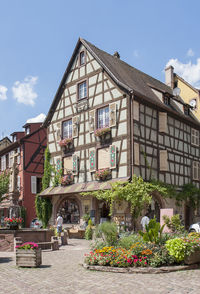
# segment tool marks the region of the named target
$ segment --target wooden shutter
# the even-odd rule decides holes
[[[167,150],[160,150],[160,171],[168,171],[168,155]]]
[[[75,153],[72,157],[72,170],[74,175],[77,175],[78,173],[78,157]]]
[[[61,123],[59,123],[61,122],[57,123],[56,128],[56,140],[58,143],[61,139]]]
[[[115,145],[111,145],[110,148],[110,169],[115,169],[117,165],[117,149]]]
[[[139,143],[134,143],[134,164],[136,165],[140,165],[140,156]]]
[[[89,110],[89,131],[90,133],[94,132],[95,128],[95,110],[91,110],[90,112]]]
[[[31,176],[31,192],[32,194],[36,194],[37,192],[37,180],[36,176]]]
[[[94,148],[90,149],[89,154],[89,171],[92,172],[96,170],[96,150],[97,149]]]
[[[109,126],[112,127],[116,126],[116,103],[113,103],[109,104]]]
[[[167,133],[167,113],[163,112],[159,112],[159,132],[162,132]]]
[[[133,119],[139,121],[139,103],[135,101],[133,101]]]
[[[98,149],[98,169],[110,168],[110,148],[100,148],[102,149]]]
[[[65,157],[64,160],[64,173],[65,175],[67,171],[72,171],[72,156],[68,156],[70,157]]]
[[[60,172],[59,171],[62,169],[62,161],[61,157],[59,158],[57,158],[56,161],[56,171]]]
[[[76,116],[72,118],[72,136],[73,138],[78,137],[78,118],[79,120],[78,116]]]

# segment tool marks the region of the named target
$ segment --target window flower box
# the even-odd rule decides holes
[[[106,169],[100,169],[95,172],[95,179],[98,180],[103,181],[107,180],[111,178],[111,170],[108,168],[104,168]]]
[[[72,184],[74,179],[73,173],[71,171],[67,171],[67,172],[61,179],[61,185],[64,186]]]
[[[11,217],[13,218],[6,218],[8,217],[4,218],[4,222],[9,229],[12,230],[16,230],[20,227],[18,226],[21,225],[23,223],[23,219],[21,217],[17,218]]]
[[[97,137],[104,137],[109,134],[110,134],[111,130],[110,127],[103,127],[105,128],[100,128],[95,130],[94,135]]]
[[[59,146],[62,147],[69,147],[73,142],[73,138],[72,137],[70,138],[65,138],[59,141]]]
[[[16,266],[23,267],[38,267],[42,262],[42,255],[41,250],[36,243],[30,242],[28,242],[21,245],[17,246],[16,247]]]

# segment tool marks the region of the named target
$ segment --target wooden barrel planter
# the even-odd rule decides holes
[[[40,248],[38,249],[30,250],[16,249],[16,266],[21,267],[37,267],[41,265],[42,263],[42,253]]]

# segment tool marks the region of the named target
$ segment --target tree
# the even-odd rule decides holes
[[[0,175],[0,203],[3,199],[3,195],[7,193],[8,193],[9,189],[9,176],[10,176],[8,172],[7,174],[6,170],[4,173],[3,171]]]
[[[155,182],[145,182],[142,177],[138,177],[134,175],[131,182],[120,182],[110,183],[112,189],[106,190],[97,191],[82,193],[83,196],[87,195],[91,195],[95,197],[99,200],[103,200],[108,202],[110,206],[110,216],[113,212],[113,205],[114,201],[119,200],[125,200],[129,202],[131,206],[131,212],[133,219],[134,227],[138,217],[141,215],[142,211],[145,207],[151,203],[152,198],[151,193],[157,190],[161,195],[166,196],[167,194],[167,188]]]

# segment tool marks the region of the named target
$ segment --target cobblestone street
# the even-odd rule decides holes
[[[44,294],[54,293],[58,294],[75,293],[80,293],[87,294],[93,293],[97,294],[126,293],[142,294],[157,293],[174,293],[178,294],[193,293],[200,293],[200,270],[195,270],[179,272],[159,274],[126,274],[99,272],[93,272],[85,270],[81,265],[83,261],[84,255],[89,249],[89,242],[85,240],[80,240],[70,239],[68,246],[61,247],[59,251],[44,251],[42,256],[43,260],[40,268],[33,269],[29,268],[18,268],[15,266],[14,253],[4,252],[0,252],[0,294]]]

